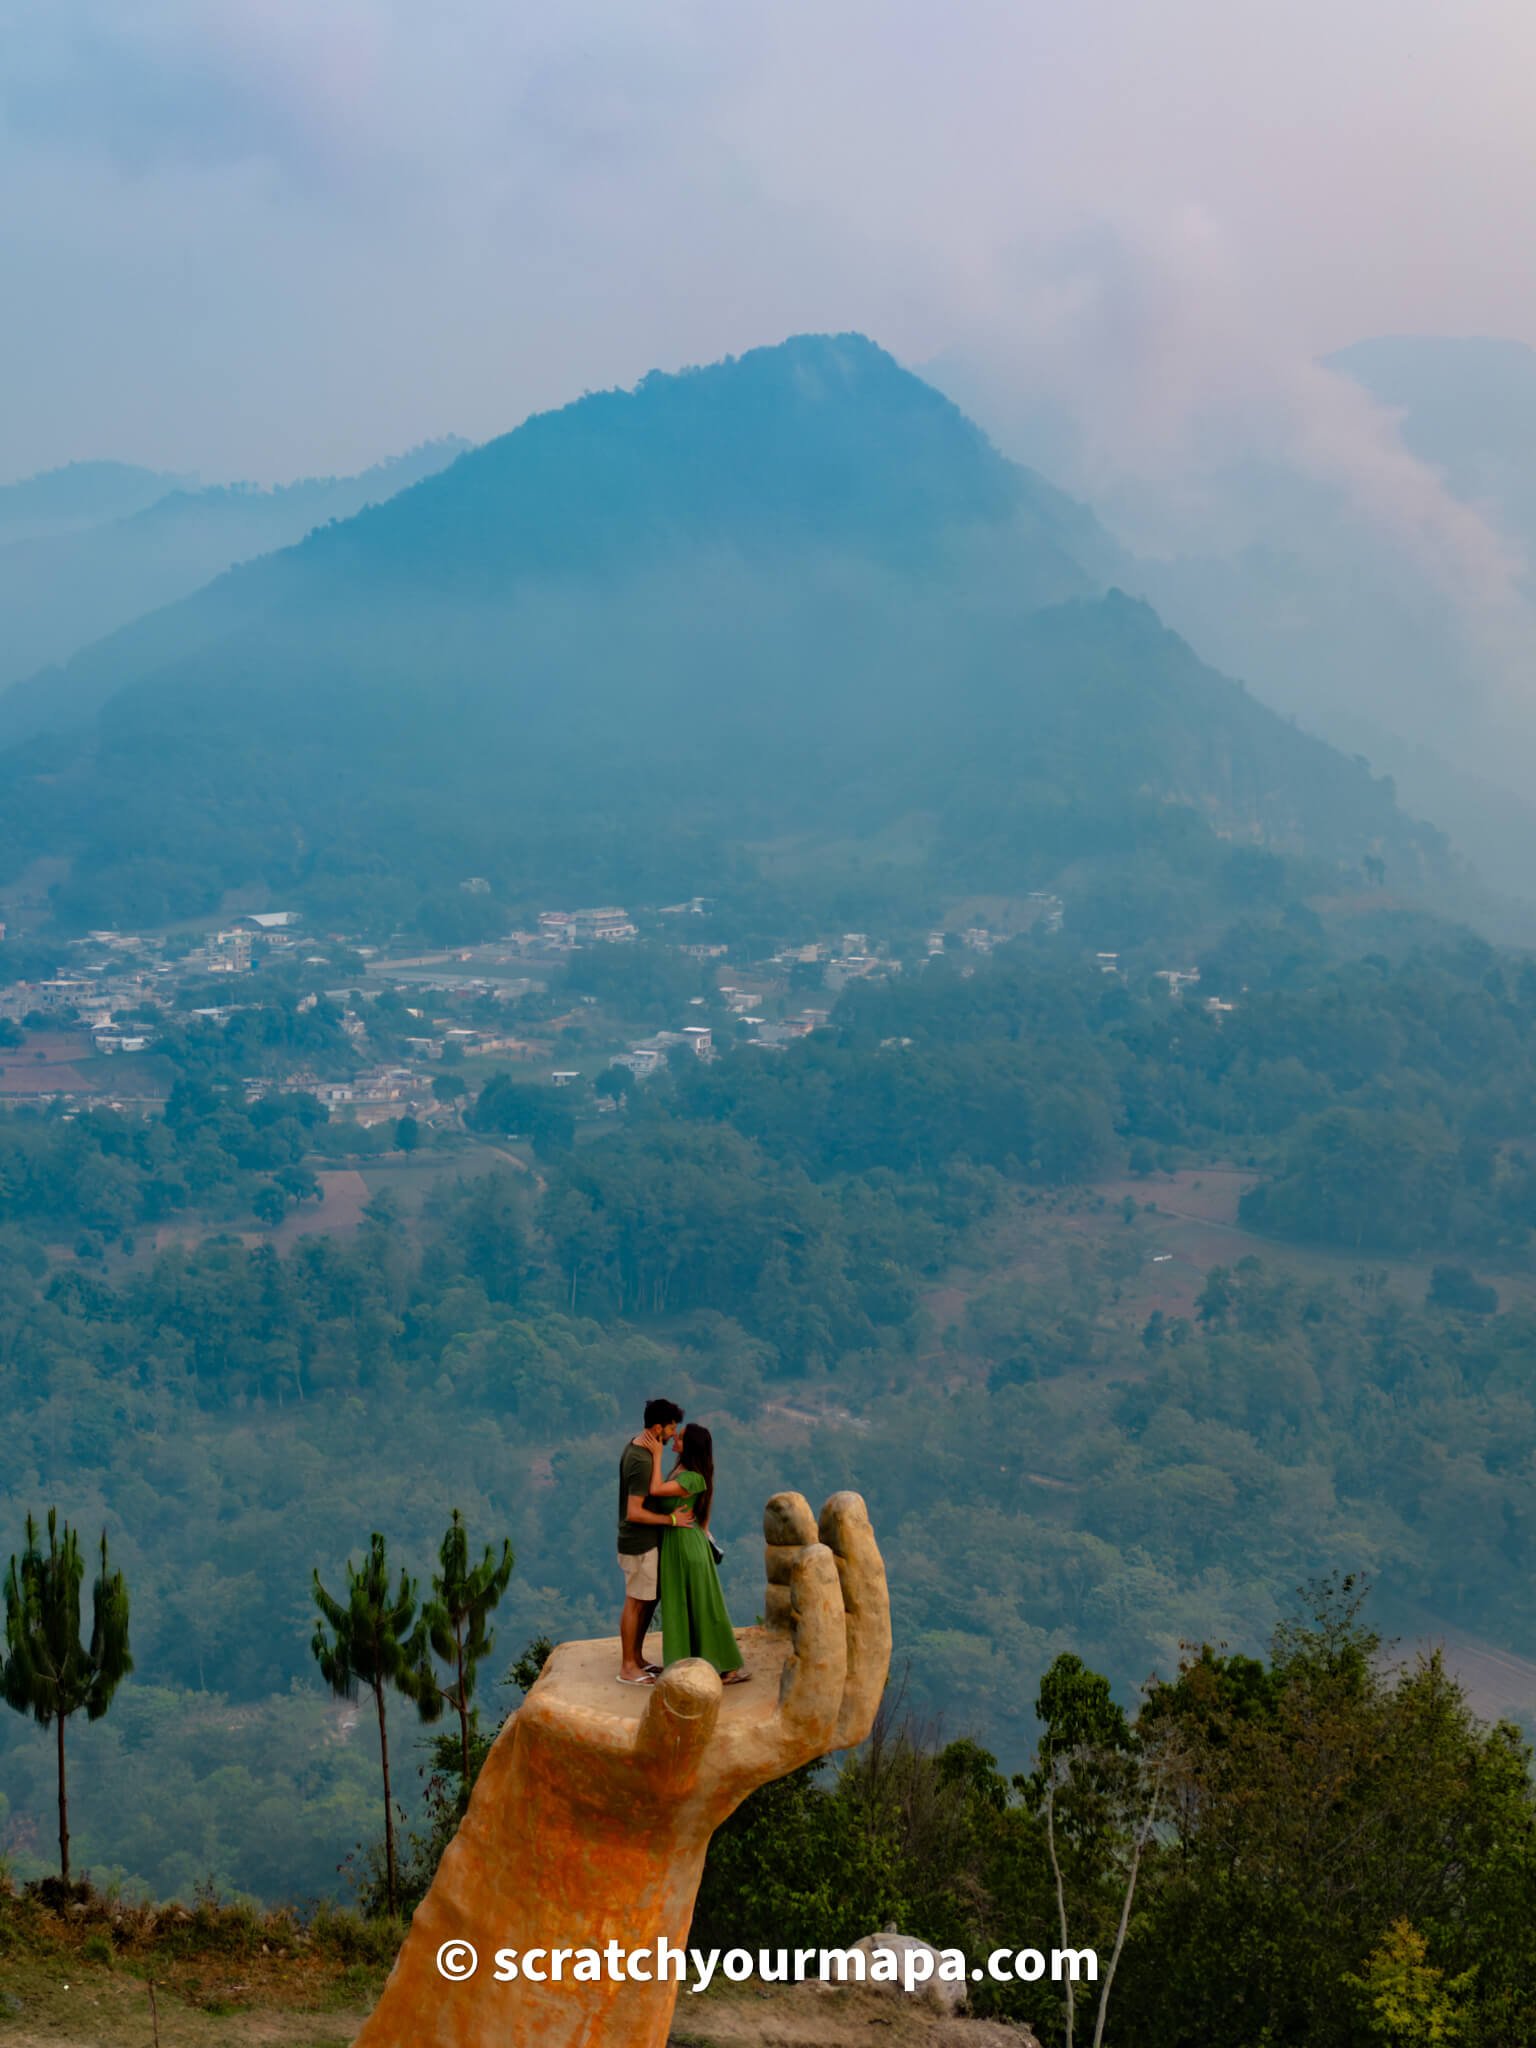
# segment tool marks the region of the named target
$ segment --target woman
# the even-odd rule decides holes
[[[709,1429],[689,1422],[678,1440],[678,1460],[670,1477],[663,1478],[661,1442],[653,1441],[650,1495],[680,1500],[693,1507],[693,1527],[670,1527],[663,1536],[659,1568],[659,1591],[662,1615],[664,1660],[667,1665],[684,1657],[702,1657],[715,1666],[727,1687],[749,1681],[725,1603],[708,1534],[714,1487],[713,1445]]]

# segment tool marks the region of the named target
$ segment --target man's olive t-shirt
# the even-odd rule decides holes
[[[652,1458],[649,1448],[629,1443],[621,1456],[618,1505],[618,1550],[620,1554],[638,1555],[658,1546],[664,1533],[663,1525],[631,1523],[627,1515],[628,1500],[632,1494],[646,1496],[651,1478]],[[677,1503],[669,1499],[654,1499],[646,1497],[643,1504],[654,1512],[669,1512]]]

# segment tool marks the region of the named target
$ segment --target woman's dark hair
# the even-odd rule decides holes
[[[647,1429],[659,1425],[682,1423],[684,1410],[673,1401],[663,1398],[654,1398],[646,1402],[644,1410],[644,1424]]]
[[[682,1468],[702,1477],[705,1482],[703,1493],[695,1497],[694,1514],[696,1527],[708,1528],[714,1483],[714,1467],[712,1437],[708,1427],[692,1422],[684,1427],[679,1442],[679,1461]]]

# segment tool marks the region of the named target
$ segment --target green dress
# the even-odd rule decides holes
[[[664,1533],[658,1572],[665,1664],[687,1657],[703,1657],[723,1673],[739,1668],[743,1661],[727,1609],[706,1532],[700,1528],[669,1527]],[[690,1496],[700,1493],[705,1485],[702,1476],[681,1469],[674,1475]]]

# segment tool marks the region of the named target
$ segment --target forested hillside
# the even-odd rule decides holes
[[[0,1486],[19,1511],[60,1500],[87,1530],[103,1523],[134,1592],[136,1674],[105,1723],[77,1732],[80,1860],[183,1892],[203,1876],[270,1896],[330,1889],[339,1857],[375,1832],[369,1757],[313,1690],[307,1586],[382,1529],[399,1561],[422,1571],[455,1505],[478,1541],[511,1537],[519,1562],[499,1614],[498,1673],[532,1635],[608,1633],[614,1596],[608,1503],[614,1447],[644,1397],[665,1387],[716,1428],[731,1598],[745,1616],[760,1604],[756,1512],[771,1490],[855,1485],[867,1495],[890,1561],[907,1695],[1022,1768],[1033,1736],[1031,1678],[1067,1650],[1108,1671],[1126,1696],[1192,1638],[1258,1648],[1297,1584],[1330,1568],[1377,1577],[1384,1619],[1424,1616],[1515,1649],[1532,1623],[1532,1393],[1536,994],[1528,971],[1480,946],[1339,959],[1279,917],[1229,950],[1259,986],[1226,1016],[1082,963],[1043,935],[985,961],[944,953],[900,986],[850,990],[827,1029],[774,1056],[746,1046],[705,1067],[690,1055],[638,1092],[605,1134],[547,1119],[531,1174],[469,1137],[445,1136],[437,1192],[419,1213],[380,1193],[357,1228],[302,1237],[288,1251],[205,1233],[313,1203],[313,1170],[346,1139],[302,1096],[244,1105],[237,1076],[277,1023],[241,1035],[220,1067],[210,1036],[163,1122],[144,1130],[104,1116],[13,1121],[4,1156]],[[51,1752],[8,1715],[3,1741],[13,1854],[42,1860]],[[1253,1185],[1244,1214],[1190,1264],[1177,1214],[1191,1176],[1237,1160]],[[485,1087],[487,1125],[515,1128],[538,1090]],[[290,1016],[322,1055],[335,1030],[323,1004]],[[154,1229],[194,1215],[203,1227],[155,1253]],[[1327,1191],[1296,1210],[1298,1176]]]

